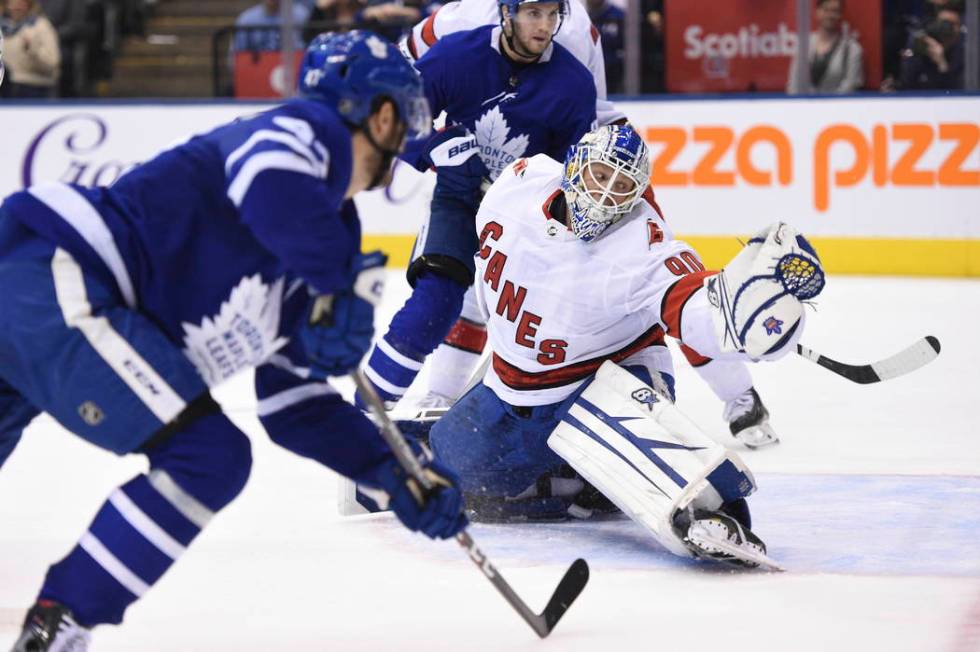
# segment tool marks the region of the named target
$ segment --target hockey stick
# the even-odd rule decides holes
[[[467,531],[463,530],[456,535],[456,539],[485,576],[541,638],[547,637],[587,584],[589,577],[589,567],[584,559],[576,559],[566,572],[541,614],[534,613],[500,574],[487,557],[478,547]],[[371,384],[359,369],[350,374],[362,397],[379,424],[381,435],[392,450],[401,466],[427,491],[434,487],[425,475],[421,465],[395,424],[388,416],[380,399]]]
[[[860,384],[868,384],[891,379],[911,372],[926,365],[937,357],[941,349],[939,340],[933,336],[926,336],[897,354],[873,363],[861,365],[851,365],[834,360],[798,344],[797,353],[803,357],[847,379]]]

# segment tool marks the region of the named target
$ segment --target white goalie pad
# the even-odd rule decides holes
[[[548,445],[581,475],[634,520],[648,529],[661,545],[677,555],[688,557],[693,555],[672,527],[675,513],[690,507],[715,511],[725,502],[749,495],[755,488],[754,478],[735,453],[727,450],[705,435],[665,397],[611,361],[606,361],[569,409],[548,439]]]
[[[806,239],[788,224],[777,222],[752,238],[733,260],[718,274],[707,278],[704,285],[707,292],[707,299],[713,308],[712,317],[721,353],[743,352],[754,360],[779,358],[792,350],[803,329],[803,301],[812,299],[822,291],[825,281],[824,273],[815,251]]]

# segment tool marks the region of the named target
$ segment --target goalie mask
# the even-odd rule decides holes
[[[570,147],[566,155],[561,186],[566,198],[571,228],[577,237],[587,242],[592,241],[630,212],[640,199],[649,182],[649,163],[647,146],[631,126],[606,125],[588,133],[576,144]]]

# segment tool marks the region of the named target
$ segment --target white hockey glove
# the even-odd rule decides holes
[[[807,240],[788,224],[777,222],[755,236],[718,275],[705,279],[708,301],[711,305],[713,325],[722,353],[743,352],[754,360],[778,358],[790,351],[790,346],[799,336],[803,321],[803,302],[817,296],[825,285],[825,276],[816,252]]]

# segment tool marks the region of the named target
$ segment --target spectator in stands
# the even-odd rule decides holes
[[[903,56],[899,89],[904,90],[947,89],[964,89],[965,48],[963,42],[961,13],[952,2],[939,9],[934,19],[927,24],[924,29],[913,32]]]
[[[87,3],[74,0],[38,0],[43,11],[54,27],[58,35],[62,61],[61,66],[58,96],[63,97],[75,97],[88,95],[87,69],[91,56],[98,46],[96,29],[93,25],[87,24]]]
[[[363,0],[316,0],[303,35],[304,40],[308,42],[321,32],[347,29],[352,28],[363,22],[362,11],[364,7]]]
[[[362,20],[367,23],[369,28],[377,32],[391,41],[397,43],[408,30],[421,19],[423,14],[418,0],[367,0],[367,6],[361,13]]]
[[[608,93],[623,93],[624,57],[624,34],[625,14],[622,9],[612,4],[607,0],[587,0],[587,8],[591,21],[601,35]]]
[[[663,0],[641,0],[641,11],[643,18],[641,25],[641,50],[643,58],[641,66],[641,91],[645,93],[661,93],[666,91],[665,70],[665,43],[664,39],[665,27]]]
[[[236,31],[232,46],[232,51],[264,51],[277,50],[281,48],[280,37],[280,0],[263,0],[262,2],[242,12],[236,20],[236,28],[244,28]],[[294,47],[299,48],[303,47],[301,28],[306,23],[309,16],[309,10],[307,6],[295,1],[293,7],[293,21],[296,26]]]
[[[3,26],[5,39],[4,56],[8,80],[4,86],[6,95],[16,98],[47,98],[55,96],[55,89],[59,75],[61,58],[57,34],[53,26],[37,5],[36,0],[7,0],[7,20]]]
[[[903,55],[910,46],[912,35],[921,32],[927,24],[935,20],[939,11],[948,7],[957,11],[962,15],[964,9],[963,0],[883,0],[882,11],[883,15],[882,48],[883,80],[881,86],[881,91],[895,91],[900,83]]]
[[[810,34],[809,45],[809,64],[807,77],[801,85],[796,75],[796,56],[793,57],[789,70],[787,92],[794,94],[807,93],[837,94],[854,92],[864,86],[863,51],[860,45],[843,23],[843,0],[816,0],[816,20],[817,30]]]

